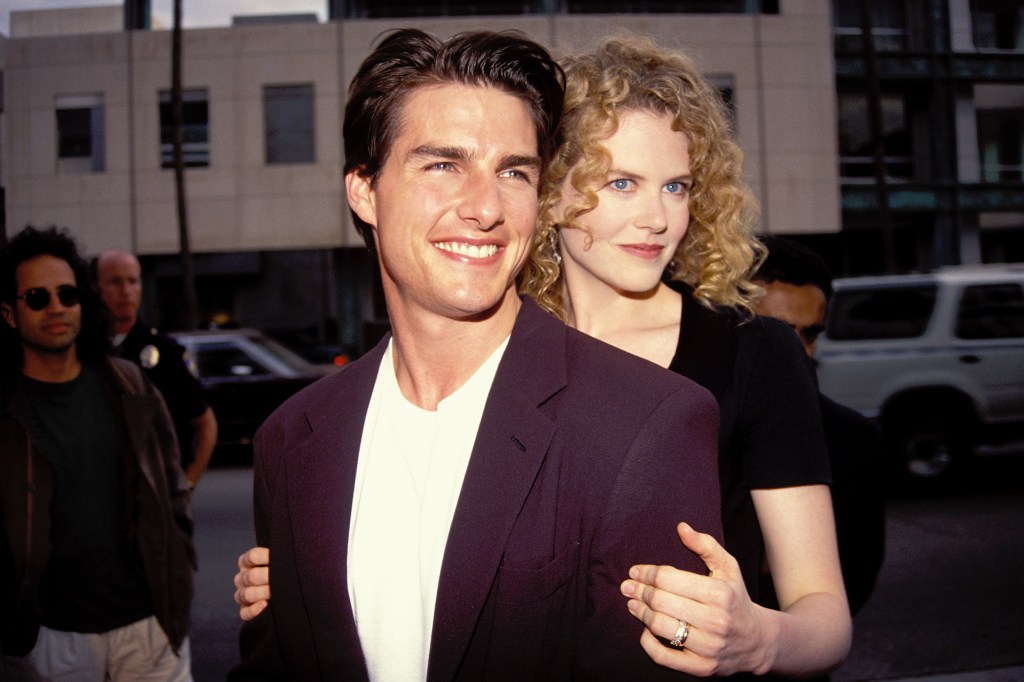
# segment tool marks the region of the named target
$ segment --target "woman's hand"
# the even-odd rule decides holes
[[[753,603],[749,597],[737,562],[713,537],[695,531],[687,523],[681,523],[676,529],[684,545],[701,557],[710,570],[710,575],[704,576],[666,566],[638,565],[631,568],[630,579],[622,583],[621,592],[630,599],[627,605],[631,613],[646,625],[640,644],[658,665],[698,676],[727,675],[742,671],[750,671],[760,674],[770,671],[774,658],[773,643],[778,639],[773,632],[773,621],[768,610]],[[674,648],[656,639],[673,640],[683,620],[690,630],[684,644]]]
[[[238,560],[239,571],[234,578],[235,591],[234,598],[240,609],[240,616],[243,621],[251,620],[260,614],[266,607],[271,595],[269,581],[269,548],[253,547],[241,555]]]

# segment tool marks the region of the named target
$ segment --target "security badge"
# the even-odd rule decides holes
[[[160,359],[160,352],[154,345],[150,344],[142,348],[139,357],[140,365],[146,369],[151,369],[159,363]]]

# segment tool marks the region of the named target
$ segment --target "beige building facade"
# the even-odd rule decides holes
[[[829,3],[787,0],[778,15],[538,15],[506,17],[275,23],[188,30],[184,41],[184,86],[193,117],[186,125],[187,188],[192,247],[197,253],[244,252],[360,247],[362,242],[352,227],[343,190],[341,124],[347,82],[382,30],[412,25],[442,35],[473,29],[519,29],[559,54],[585,47],[598,37],[623,31],[651,35],[694,56],[706,74],[730,95],[749,182],[762,205],[762,230],[770,232],[837,232],[840,226],[833,60]],[[3,45],[2,183],[6,189],[7,234],[28,223],[69,225],[90,253],[117,246],[145,254],[170,254],[178,249],[173,171],[166,167],[168,146],[161,136],[161,100],[166,104],[170,82],[171,32],[121,30],[120,6],[82,9],[11,12],[11,36]]]

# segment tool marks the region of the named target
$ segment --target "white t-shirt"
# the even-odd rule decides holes
[[[488,394],[501,358],[508,343],[507,338],[462,387],[442,401],[434,412],[416,407],[403,396],[397,382],[390,343],[382,359],[364,423],[353,496],[348,553],[348,586],[357,628],[371,680],[382,682],[426,679],[436,594],[446,541]]]

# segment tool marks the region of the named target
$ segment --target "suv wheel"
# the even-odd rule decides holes
[[[952,409],[921,410],[919,405],[917,410],[901,410],[885,421],[884,429],[889,452],[889,459],[898,479],[923,482],[927,480],[935,482],[950,479],[950,472],[970,449],[972,429],[970,419]]]
[[[937,478],[943,476],[950,468],[954,462],[956,447],[951,436],[946,429],[934,424],[928,424],[906,434],[900,448],[906,473],[915,478]]]

